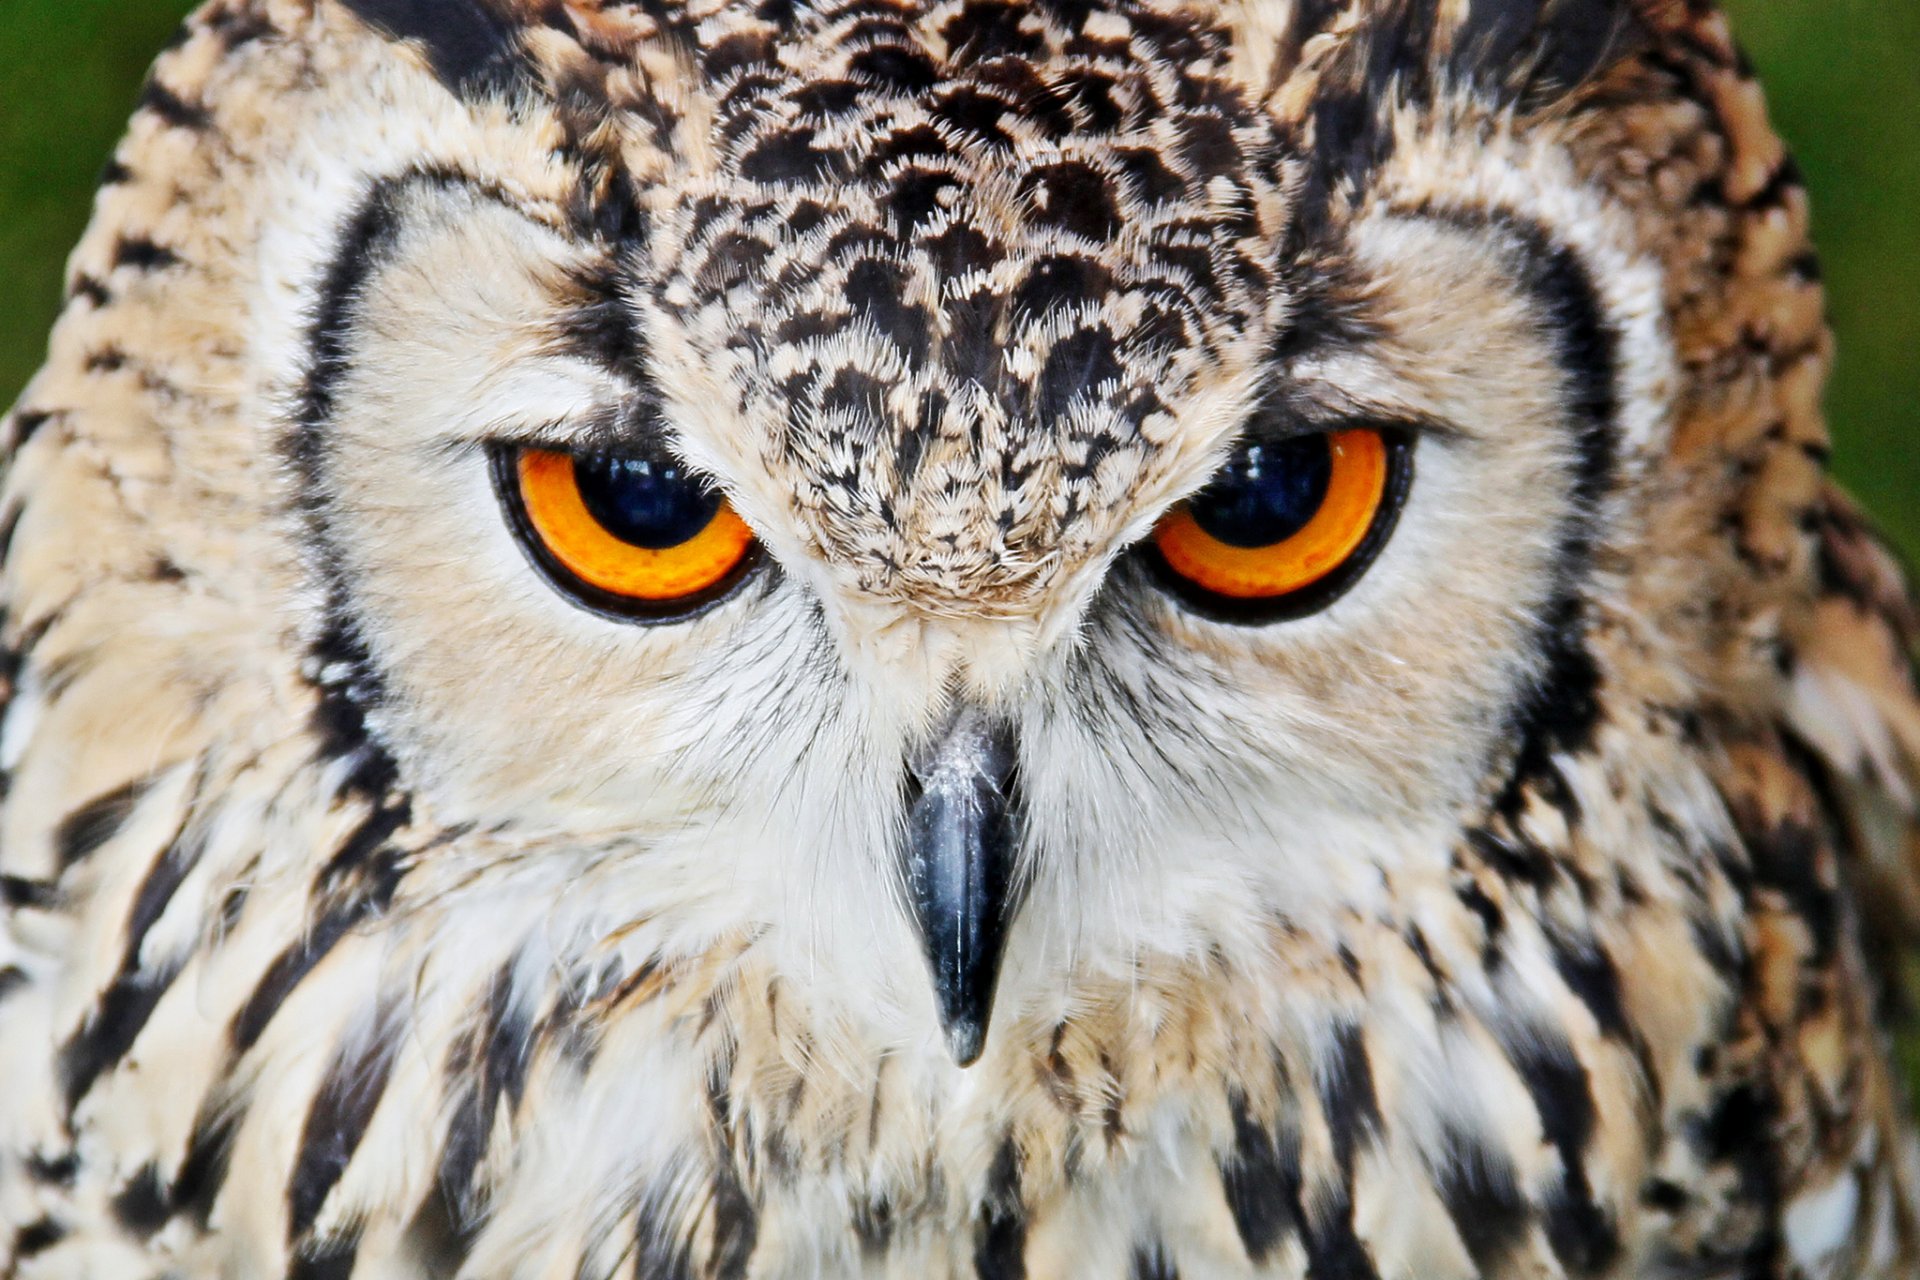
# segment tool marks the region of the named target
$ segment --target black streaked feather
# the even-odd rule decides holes
[[[1435,1188],[1480,1273],[1495,1276],[1507,1272],[1512,1256],[1523,1248],[1531,1230],[1532,1217],[1510,1161],[1468,1133],[1450,1129],[1442,1145],[1442,1157],[1434,1171]]]
[[[130,1177],[112,1199],[111,1206],[116,1220],[129,1232],[142,1239],[149,1237],[165,1223],[171,1212],[166,1189],[157,1168],[150,1162]]]
[[[318,916],[304,937],[287,948],[273,962],[231,1024],[229,1035],[235,1053],[244,1053],[254,1045],[291,991],[350,930],[386,909],[399,878],[398,856],[383,843],[407,818],[404,810],[376,809],[347,840],[317,887],[330,893],[338,899]],[[351,859],[350,871],[339,871],[343,859]]]
[[[189,1215],[203,1229],[209,1224],[214,1206],[228,1174],[234,1137],[244,1117],[244,1110],[233,1102],[210,1107],[204,1106],[196,1121],[185,1157],[170,1189],[170,1200],[175,1213]]]
[[[182,966],[177,960],[148,971],[121,972],[108,987],[87,1019],[59,1051],[58,1067],[66,1108],[70,1114],[101,1075],[123,1061]]]
[[[989,1172],[975,1239],[974,1268],[978,1280],[1025,1280],[1025,1249],[1028,1221],[1020,1187],[1019,1151],[1009,1135],[1000,1145]]]
[[[507,92],[525,69],[521,66],[516,27],[482,0],[344,0],[346,7],[365,22],[392,38],[416,42],[436,77],[450,90],[470,98]]]
[[[1249,1258],[1257,1264],[1265,1261],[1284,1240],[1300,1231],[1302,1182],[1299,1133],[1296,1123],[1284,1119],[1270,1131],[1255,1123],[1245,1098],[1237,1095],[1229,1100],[1235,1134],[1232,1149],[1221,1163],[1220,1174],[1227,1203]]]
[[[307,1115],[288,1191],[289,1243],[303,1244],[329,1194],[344,1173],[384,1093],[400,1043],[387,1018],[381,1018],[363,1042],[343,1051],[331,1066]],[[328,1248],[324,1242],[315,1245],[315,1258],[324,1257]]]
[[[349,1280],[358,1256],[359,1239],[357,1235],[350,1233],[339,1239],[332,1239],[320,1244],[307,1246],[296,1250],[287,1272],[286,1280]]]
[[[58,864],[63,871],[80,863],[120,832],[151,783],[151,779],[142,777],[95,797],[69,813],[54,831],[54,847]]]
[[[137,104],[138,109],[150,112],[170,126],[193,131],[204,130],[211,122],[211,114],[204,104],[188,101],[157,79],[149,79]]]

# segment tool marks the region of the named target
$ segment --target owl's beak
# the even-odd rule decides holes
[[[993,721],[981,709],[962,703],[924,746],[908,759],[908,821],[904,865],[906,884],[928,959],[944,1035],[953,1058],[964,1068],[978,1059],[985,1043],[1012,904],[1013,874],[1018,838],[1017,752],[1010,729]]]

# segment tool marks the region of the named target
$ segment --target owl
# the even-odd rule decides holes
[[[1920,924],[1920,706],[1909,665],[1917,618],[1895,560],[1825,476],[1828,337],[1803,185],[1711,0],[212,0],[160,60],[105,176],[43,367],[5,421],[0,973],[0,1274],[25,1280],[947,1280],[1427,1280],[1903,1278],[1920,1267],[1920,1159],[1888,1048],[1902,949]]]

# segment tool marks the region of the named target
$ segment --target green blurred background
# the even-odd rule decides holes
[[[1920,0],[1730,0],[1736,24],[1770,91],[1775,116],[1809,174],[1841,359],[1831,397],[1837,470],[1913,555],[1920,556],[1920,450],[1907,433],[1920,413],[1920,105]],[[0,407],[9,404],[41,358],[45,331],[56,309],[63,257],[84,226],[95,175],[121,128],[147,64],[189,5],[178,0],[0,0]]]

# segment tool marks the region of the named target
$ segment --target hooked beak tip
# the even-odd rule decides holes
[[[951,1056],[960,1067],[970,1066],[981,1057],[990,1022],[1001,957],[1013,908],[1013,870],[1019,819],[1015,780],[1015,752],[1009,732],[976,708],[962,706],[909,766],[917,791],[910,804],[903,868],[932,978],[942,1030]]]
[[[973,1066],[980,1058],[984,1049],[987,1027],[986,1022],[963,1018],[946,1024],[944,1029],[947,1048],[955,1064],[963,1069]]]

